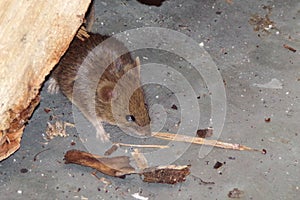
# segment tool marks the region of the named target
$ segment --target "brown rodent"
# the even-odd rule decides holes
[[[106,40],[109,36],[103,36],[99,34],[88,33],[91,35],[83,41],[75,37],[66,53],[54,70],[51,76],[50,84],[48,90],[53,93],[59,87],[63,94],[74,103],[89,121],[93,124],[96,129],[98,137],[105,141],[109,138],[109,134],[105,132],[101,123],[104,122],[119,126],[123,131],[140,135],[150,135],[150,119],[145,101],[143,89],[140,86],[140,62],[138,56],[134,61],[123,43],[113,38]]]

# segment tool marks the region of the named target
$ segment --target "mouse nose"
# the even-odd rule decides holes
[[[122,130],[124,131],[124,132],[132,136],[134,136],[144,138],[149,137],[151,136],[151,132],[150,125],[142,126],[144,127],[140,126],[136,125],[137,126],[132,126],[128,127],[128,126]]]
[[[137,132],[138,130],[139,135],[147,137],[151,136],[151,128],[149,124],[144,126],[139,126]]]

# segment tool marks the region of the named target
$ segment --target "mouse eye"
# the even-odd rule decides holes
[[[135,117],[132,115],[126,115],[126,120],[129,122],[134,122],[135,121]]]

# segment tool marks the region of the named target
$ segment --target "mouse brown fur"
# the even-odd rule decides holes
[[[109,136],[104,130],[101,122],[105,122],[118,126],[126,132],[141,135],[150,135],[150,119],[145,101],[143,89],[140,84],[140,63],[139,58],[133,59],[124,44],[116,39],[105,36],[99,34],[89,33],[91,35],[83,41],[75,37],[68,50],[52,73],[49,88],[50,91],[57,91],[57,85],[62,93],[75,104],[84,115],[96,128],[97,134],[103,141],[107,140]]]

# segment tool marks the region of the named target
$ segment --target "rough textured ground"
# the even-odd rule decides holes
[[[266,154],[219,149],[207,149],[194,145],[181,148],[178,144],[170,151],[174,164],[192,164],[192,173],[183,184],[168,185],[143,183],[138,175],[127,176],[126,179],[112,178],[98,173],[97,175],[105,179],[108,184],[92,175],[92,169],[74,165],[65,165],[63,159],[65,152],[71,149],[90,149],[81,141],[85,131],[71,127],[67,128],[69,136],[64,138],[57,137],[48,142],[43,139],[47,123],[59,120],[74,122],[72,105],[62,94],[50,95],[46,92],[47,81],[41,92],[42,100],[26,128],[22,141],[21,149],[9,158],[0,163],[0,187],[1,199],[133,199],[132,194],[137,193],[150,199],[229,199],[228,195],[235,187],[239,190],[241,199],[298,199],[300,194],[299,137],[300,99],[300,73],[299,69],[300,59],[300,4],[298,0],[276,1],[269,1],[183,0],[168,0],[159,7],[150,7],[133,0],[107,0],[101,1],[96,0],[96,20],[93,31],[109,35],[141,27],[161,27],[178,31],[193,39],[208,52],[222,77],[226,94],[226,115],[223,131],[211,137],[223,141],[242,144],[259,149],[266,149]],[[214,126],[216,122],[211,121],[211,100],[215,95],[204,82],[214,77],[204,77],[194,71],[193,67],[178,55],[156,49],[141,49],[133,53],[140,56],[142,63],[158,63],[170,66],[161,70],[158,74],[163,74],[180,88],[182,82],[176,80],[169,71],[175,69],[187,79],[199,99],[184,95],[186,91],[173,91],[167,87],[151,84],[146,87],[147,98],[151,107],[151,117],[154,122],[155,129],[173,132],[177,130],[175,124],[179,122],[185,103],[191,101],[199,103],[201,114],[198,127]],[[157,151],[154,161],[166,162],[169,154]],[[188,116],[192,120],[198,113],[191,109]],[[123,136],[117,139],[130,143],[133,139]],[[224,165],[214,170],[214,165],[218,161]],[[153,74],[142,73],[148,81]],[[284,44],[294,48],[296,52],[283,47]],[[177,110],[170,108],[173,104],[177,106]],[[199,154],[200,149],[209,154]],[[176,99],[181,93],[183,100]],[[52,109],[49,113],[45,112],[45,108]],[[175,48],[181,49],[180,45],[174,44]],[[106,128],[111,131],[115,129],[111,127]]]

